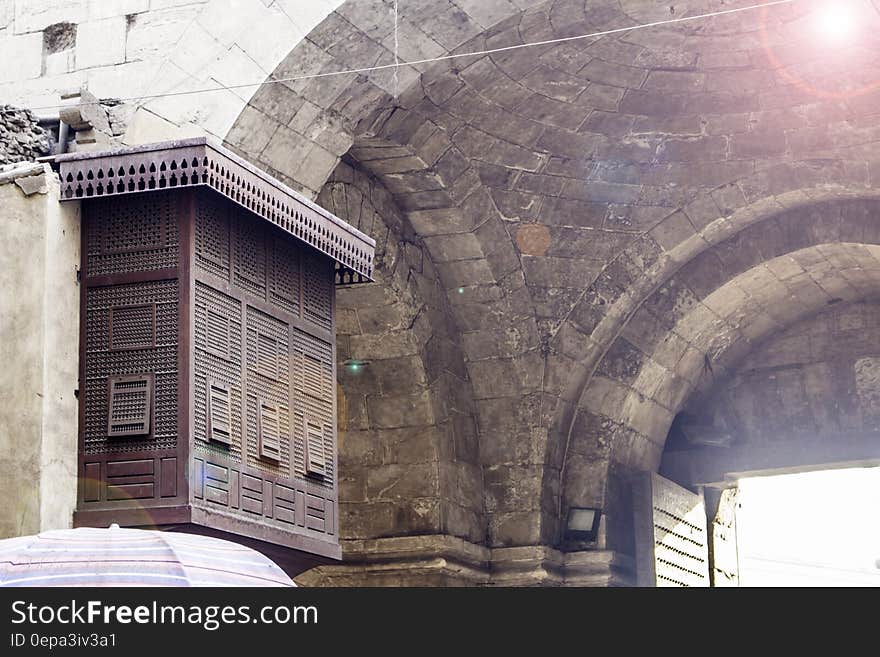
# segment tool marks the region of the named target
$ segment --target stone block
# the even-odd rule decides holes
[[[0,83],[7,82],[16,82],[39,77],[42,73],[43,37],[42,33],[31,33],[33,34],[11,35],[0,39],[0,61],[5,63],[0,69]]]
[[[76,63],[78,68],[87,68],[117,64],[126,61],[126,43],[127,21],[126,16],[117,16],[98,20],[82,22],[77,25],[76,38]]]
[[[410,501],[417,498],[438,496],[439,492],[439,475],[437,465],[433,463],[423,464],[410,463],[406,465],[392,464],[377,466],[370,469],[367,474],[366,489],[367,498],[373,501],[390,501],[395,500]]]
[[[476,236],[472,233],[465,233],[461,234],[447,235],[432,237],[426,237],[424,241],[435,263],[441,263],[462,260],[474,259],[483,257],[483,251],[482,246]]]
[[[372,371],[379,389],[383,395],[409,395],[427,387],[427,381],[424,366],[419,356],[405,356],[396,358],[387,358],[370,362],[367,367]]]
[[[585,281],[592,281],[601,269],[604,263],[600,260],[572,258],[538,257],[522,255],[523,270],[527,284],[542,287],[569,288],[583,288]]]
[[[538,509],[529,511],[520,511],[505,513],[495,513],[489,515],[489,541],[491,545],[497,547],[515,545],[535,545],[541,542],[541,513]]]
[[[422,391],[414,394],[390,397],[372,395],[367,398],[367,407],[371,425],[377,428],[392,428],[422,426],[430,425],[434,421],[428,391]]]
[[[650,231],[650,235],[663,249],[668,251],[673,249],[682,242],[695,234],[695,230],[688,218],[683,212],[676,212],[663,220]]]
[[[14,9],[14,34],[35,33],[53,24],[65,22],[78,23],[86,17],[89,4],[88,0],[28,0],[10,3]]]
[[[547,201],[541,211],[542,223],[560,226],[602,228],[609,208],[606,204],[558,198]]]
[[[186,28],[199,14],[201,7],[196,4],[183,7],[159,10],[136,14],[128,24],[128,30],[126,42],[126,61],[160,59],[164,58],[177,43]]]

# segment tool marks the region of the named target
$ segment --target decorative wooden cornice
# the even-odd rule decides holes
[[[348,284],[371,281],[375,246],[374,240],[212,140],[201,137],[100,152],[82,152],[58,155],[52,159],[61,177],[62,201],[69,201],[139,193],[182,187],[205,186],[210,188],[335,260],[337,264],[336,284]]]

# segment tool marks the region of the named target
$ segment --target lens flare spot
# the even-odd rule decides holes
[[[818,36],[825,42],[831,45],[844,45],[851,43],[858,26],[858,21],[852,3],[846,0],[832,0],[823,3],[816,10],[813,20],[813,26]]]

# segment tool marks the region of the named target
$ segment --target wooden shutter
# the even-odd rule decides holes
[[[231,405],[229,388],[215,382],[209,382],[207,394],[208,408],[208,440],[231,445]]]
[[[710,585],[708,561],[708,542],[705,504],[702,495],[697,495],[654,473],[645,472],[635,481],[633,489],[633,501],[636,547],[637,582],[639,586],[676,587],[706,587]]]
[[[279,368],[279,348],[278,341],[275,337],[257,331],[257,371],[265,376],[274,380],[278,380]]]
[[[292,332],[291,361],[291,375],[295,400],[293,414],[293,438],[292,463],[294,470],[302,476],[319,477],[324,485],[334,481],[334,428],[333,405],[336,393],[332,367],[332,349],[330,345],[316,337],[294,328]]]
[[[148,375],[116,377],[109,379],[108,436],[114,437],[119,436],[148,435],[150,431],[150,424],[152,389],[152,376]]]
[[[276,462],[280,460],[280,432],[279,411],[278,406],[264,400],[259,400],[258,424],[259,452],[260,458],[268,459]]]
[[[307,418],[305,424],[306,470],[308,474],[323,476],[326,472],[327,455],[325,450],[323,425]]]
[[[229,316],[220,314],[217,310],[209,307],[205,311],[205,346],[207,351],[229,361],[230,357],[230,347],[232,346],[231,333],[231,321]]]

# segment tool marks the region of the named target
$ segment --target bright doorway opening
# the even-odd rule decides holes
[[[738,506],[736,510],[737,539],[740,586],[880,586],[880,467],[816,471],[796,474],[746,478],[739,481]]]

